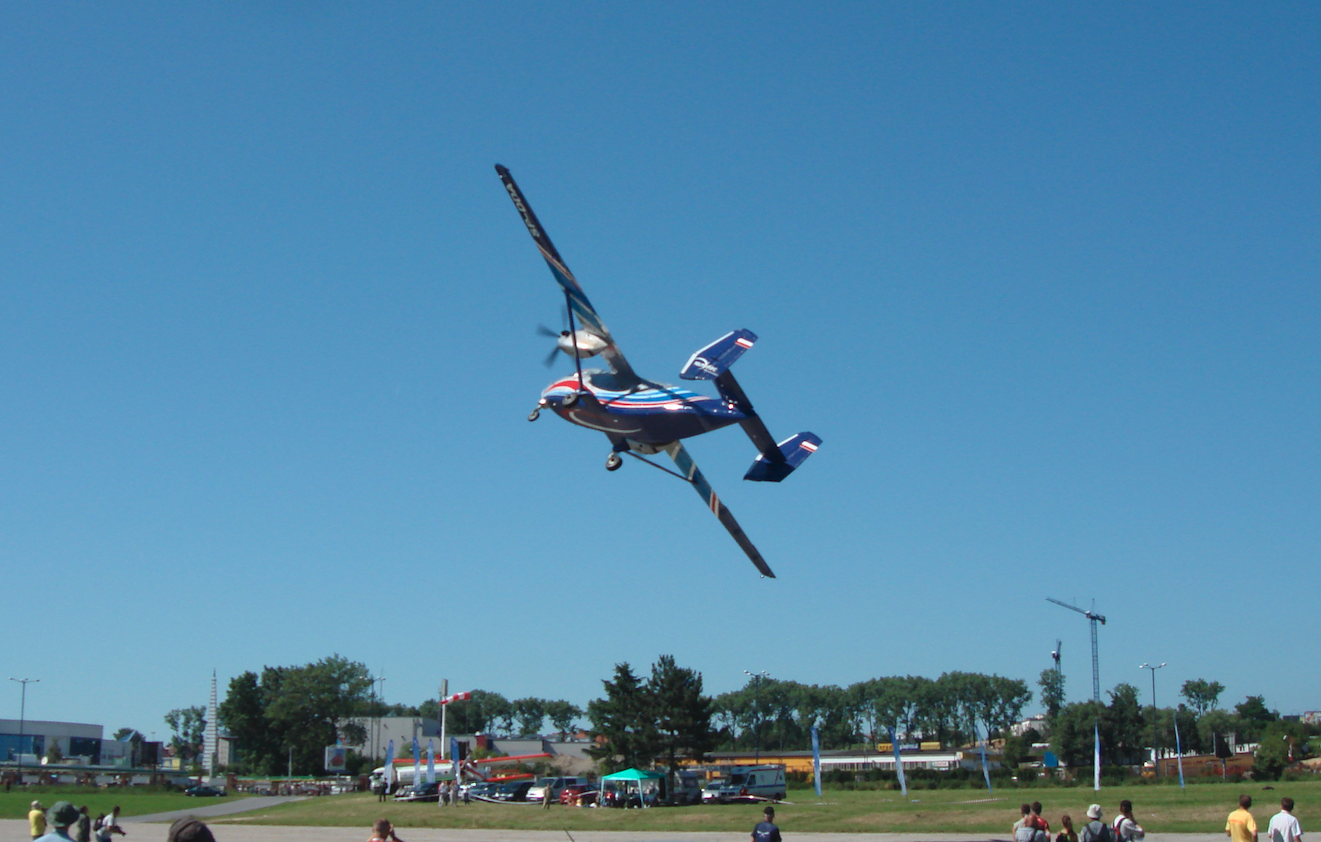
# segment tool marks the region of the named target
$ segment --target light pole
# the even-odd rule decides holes
[[[1140,664],[1139,669],[1149,669],[1151,672],[1152,690],[1153,723],[1153,758],[1157,776],[1160,776],[1159,753],[1158,718],[1158,709],[1156,705],[1155,682],[1155,673],[1157,669],[1165,667],[1167,663],[1163,662],[1157,665],[1146,663]]]
[[[26,687],[28,683],[39,683],[40,679],[33,679],[27,678],[19,679],[11,677],[8,679],[22,684],[20,716],[20,729],[17,758],[18,772],[20,779],[22,775],[22,767],[23,743],[25,723],[25,705]]]
[[[770,677],[768,672],[762,671],[755,673],[745,670],[745,674],[750,676],[753,683],[754,691],[754,708],[755,712],[754,727],[754,745],[755,749],[754,762],[759,765],[759,732],[760,718],[759,689],[761,680]]]

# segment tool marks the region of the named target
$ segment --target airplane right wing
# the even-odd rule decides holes
[[[681,443],[677,441],[665,446],[665,451],[675,463],[683,477],[690,482],[699,495],[728,531],[759,571],[763,577],[777,578],[756,548],[748,538],[731,513],[718,497]]]

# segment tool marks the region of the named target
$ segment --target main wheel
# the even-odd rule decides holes
[[[561,405],[564,407],[569,407],[573,405],[577,402],[579,395],[575,391],[563,397]]]
[[[614,471],[622,466],[622,459],[618,453],[611,453],[606,461],[606,469],[609,471]]]
[[[536,421],[539,417],[539,409],[534,409],[528,416],[528,421],[532,422]]]

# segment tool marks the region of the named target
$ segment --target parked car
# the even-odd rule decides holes
[[[498,801],[521,802],[527,800],[527,794],[533,785],[533,781],[516,781],[499,784],[489,796],[493,799]]]
[[[223,789],[219,789],[203,785],[196,785],[185,790],[184,794],[188,796],[197,797],[225,797],[226,793]]]
[[[496,789],[498,785],[494,783],[482,781],[464,785],[460,791],[472,798],[489,798]]]
[[[723,779],[715,779],[706,784],[702,791],[701,796],[702,803],[717,803],[719,800],[719,791],[727,782]]]
[[[415,791],[411,785],[397,789],[394,796],[396,801],[427,801],[438,802],[440,781],[429,783],[423,783],[420,789]]]
[[[557,801],[564,787],[578,784],[585,785],[589,783],[585,777],[573,776],[562,776],[560,777],[547,777],[539,778],[534,786],[529,789],[526,797],[526,801],[541,801],[547,798],[552,802]]]
[[[561,804],[586,806],[595,803],[599,795],[598,786],[590,784],[576,784],[563,787],[558,800]]]

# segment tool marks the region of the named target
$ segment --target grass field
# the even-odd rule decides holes
[[[0,818],[26,819],[32,800],[38,799],[46,809],[57,801],[67,800],[78,806],[88,805],[91,817],[95,819],[100,813],[107,813],[116,805],[121,806],[121,816],[134,816],[189,808],[210,803],[217,799],[188,797],[179,792],[163,792],[156,790],[133,788],[100,789],[95,787],[45,786],[43,787],[17,788],[7,793],[0,790]]]
[[[790,789],[787,804],[777,806],[777,821],[786,832],[958,832],[1007,834],[1022,802],[1040,800],[1045,805],[1044,814],[1055,829],[1061,814],[1069,813],[1080,828],[1089,803],[1101,803],[1108,819],[1114,816],[1119,799],[1132,799],[1139,822],[1150,832],[1222,832],[1227,814],[1236,807],[1239,793],[1254,797],[1254,812],[1264,832],[1266,820],[1278,810],[1279,797],[1287,794],[1299,802],[1295,812],[1305,830],[1321,831],[1321,782],[1252,784],[1199,784],[1182,790],[1174,786],[1137,786],[1104,788],[1099,794],[1088,788],[1043,787],[1027,789],[910,791],[909,800],[892,791],[826,791],[819,801],[812,789]],[[474,803],[467,806],[441,808],[433,803],[378,803],[372,794],[357,794],[313,799],[223,819],[216,822],[292,825],[369,827],[373,820],[384,815],[400,827],[491,829],[641,831],[748,831],[757,820],[761,806],[736,804],[638,810],[586,809],[554,805],[547,811],[536,805]]]

